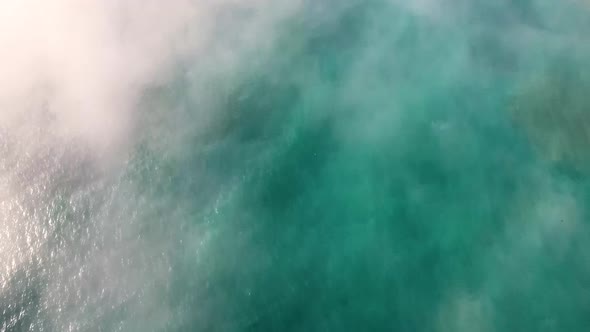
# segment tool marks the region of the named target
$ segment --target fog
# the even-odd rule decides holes
[[[123,331],[370,330],[433,331],[578,330],[587,325],[588,236],[587,211],[590,129],[587,100],[590,11],[586,2],[433,0],[405,1],[148,0],[1,0],[0,13],[0,331]]]

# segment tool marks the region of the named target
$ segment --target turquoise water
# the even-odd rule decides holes
[[[10,278],[9,291],[0,294],[0,303],[12,303],[1,314],[5,331],[47,330],[116,331],[585,331],[590,325],[590,270],[588,212],[590,197],[588,89],[590,8],[576,2],[511,1],[422,1],[410,6],[394,1],[336,2],[305,3],[302,10],[280,24],[267,56],[246,56],[237,70],[200,82],[198,65],[183,62],[170,82],[145,92],[132,150],[122,168],[112,176],[94,175],[81,166],[58,173],[68,181],[56,181],[49,198],[31,204],[61,221],[43,255]],[[44,267],[57,264],[66,271],[83,266],[87,277],[61,283],[49,296],[46,288],[71,274]]]

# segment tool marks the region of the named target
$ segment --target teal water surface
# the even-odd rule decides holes
[[[115,246],[108,258],[118,263],[105,273],[115,294],[126,288],[131,295],[84,301],[80,308],[65,306],[72,314],[58,318],[60,322],[77,322],[71,330],[98,331],[535,331],[584,331],[590,328],[590,238],[587,207],[590,202],[590,139],[589,58],[590,6],[575,1],[456,1],[416,1],[412,6],[400,1],[305,2],[301,11],[280,24],[268,55],[247,57],[231,75],[219,75],[202,84],[193,76],[192,64],[179,64],[178,74],[163,86],[145,92],[136,143],[122,173],[103,184],[82,180],[81,190],[70,180],[60,199],[67,203],[51,212],[63,216],[64,226],[55,232],[83,234],[77,223],[95,224],[99,214],[119,221],[112,228],[91,226],[93,241],[72,234],[73,242]],[[1,313],[0,320],[20,319],[7,330],[56,329],[53,316],[44,311],[43,290],[49,278],[42,262],[14,277],[12,291],[1,296],[15,305]],[[69,251],[67,244],[56,245],[66,258],[79,257]],[[64,258],[65,269],[89,261]],[[204,121],[203,108],[215,110]],[[88,248],[87,257],[99,254]]]

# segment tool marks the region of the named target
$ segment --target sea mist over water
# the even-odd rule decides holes
[[[188,1],[6,0],[0,3],[0,186],[0,331],[326,331],[345,330],[410,331],[583,331],[590,323],[587,207],[590,171],[588,102],[590,7],[582,1],[423,1]]]

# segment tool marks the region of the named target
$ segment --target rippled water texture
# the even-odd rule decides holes
[[[7,53],[0,60],[0,331],[409,331],[473,332],[478,331],[586,331],[590,326],[590,44],[590,6],[584,1],[384,0],[367,1],[199,0],[141,1],[5,0],[0,6],[0,43]]]

